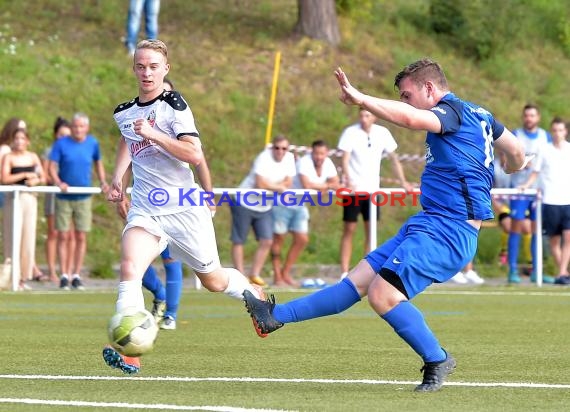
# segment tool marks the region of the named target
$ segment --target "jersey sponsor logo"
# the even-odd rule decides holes
[[[130,151],[132,157],[136,157],[138,153],[139,153],[146,148],[150,146],[154,145],[154,143],[147,139],[143,139],[142,141],[138,141],[129,145],[131,146],[129,147]]]
[[[489,112],[483,108],[480,107],[476,108],[470,107],[470,111],[473,113],[481,114],[486,115],[490,115],[490,112]]]
[[[426,148],[425,161],[426,159],[426,164],[428,164],[434,161],[435,160],[434,157],[431,152],[431,148],[429,144],[426,143],[425,150]]]
[[[431,109],[433,111],[437,111],[444,115],[446,114],[446,111],[442,108],[438,106],[436,106]]]

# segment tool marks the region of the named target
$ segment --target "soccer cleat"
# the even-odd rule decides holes
[[[266,301],[257,299],[250,291],[246,290],[243,292],[244,302],[247,310],[251,317],[256,332],[260,337],[264,338],[270,333],[282,327],[284,324],[275,319],[272,314],[275,303],[274,295],[270,295]]]
[[[153,306],[151,312],[157,324],[158,324],[163,320],[166,308],[166,302],[162,300],[155,300],[157,299],[153,300]]]
[[[59,284],[60,289],[65,290],[69,290],[69,280],[67,276],[62,276],[60,279],[60,286]]]
[[[71,285],[72,289],[79,290],[84,290],[85,288],[80,278],[78,277],[74,277],[71,283]]]
[[[452,374],[456,366],[456,360],[449,354],[447,354],[447,358],[441,362],[426,362],[421,369],[424,375],[423,378],[422,383],[415,388],[415,392],[434,392],[440,389],[448,375]]]
[[[165,330],[175,330],[176,328],[176,321],[173,317],[169,316],[164,316],[159,325],[159,328]]]
[[[108,346],[103,349],[102,355],[104,360],[107,365],[113,368],[119,369],[126,374],[137,374],[140,370],[140,359],[136,357],[129,357],[122,355],[112,348]]]

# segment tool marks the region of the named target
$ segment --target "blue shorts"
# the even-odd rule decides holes
[[[438,215],[427,214],[422,211],[408,219],[397,234],[378,248],[370,253],[365,258],[377,274],[383,269],[392,272],[398,277],[405,289],[405,293],[410,300],[433,283],[441,283],[447,281],[472,260],[476,252],[477,246],[478,230],[465,221],[455,220]]]
[[[161,258],[164,260],[170,259],[174,259],[175,258],[171,257],[170,252],[168,246],[161,252]]]
[[[275,234],[282,235],[288,232],[308,233],[309,212],[307,207],[303,206],[281,206],[273,206],[272,210],[273,224],[273,231]]]
[[[536,221],[536,209],[535,202],[533,197],[529,197],[527,198],[511,199],[510,203],[511,215],[512,218],[518,220],[523,220],[528,217],[532,221]]]

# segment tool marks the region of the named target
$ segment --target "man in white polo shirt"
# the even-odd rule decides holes
[[[570,278],[568,268],[570,261],[570,187],[567,180],[570,175],[570,144],[566,139],[568,133],[566,123],[556,116],[551,123],[552,145],[545,145],[539,153],[534,163],[532,172],[526,183],[520,187],[524,189],[529,187],[540,177],[543,193],[543,206],[542,210],[543,222],[543,233],[549,237],[550,249],[558,268],[558,275],[554,281],[555,284],[570,285]]]
[[[342,161],[342,184],[354,192],[376,192],[380,186],[380,169],[382,157],[385,153],[392,162],[396,174],[402,185],[407,191],[411,191],[412,187],[405,179],[401,165],[395,152],[397,145],[392,135],[388,129],[375,123],[377,119],[373,114],[361,108],[359,112],[359,122],[348,127],[342,132],[337,148],[343,152]],[[370,251],[369,231],[370,203],[366,196],[362,195],[357,196],[353,194],[350,203],[343,207],[343,219],[344,225],[340,250],[341,277],[345,277],[349,270],[352,251],[352,240],[357,224],[359,213],[363,216],[365,232],[365,254]],[[377,216],[380,217],[380,211],[377,207]]]
[[[306,205],[295,203],[291,205],[275,205],[272,210],[273,216],[273,244],[271,250],[275,286],[297,286],[297,282],[291,277],[290,272],[300,254],[308,243],[309,219],[309,211]],[[328,145],[322,140],[317,140],[312,143],[311,153],[304,156],[297,161],[297,174],[293,181],[293,189],[302,189],[323,191],[336,190],[340,184],[336,167],[328,156],[329,152]],[[281,251],[286,236],[289,231],[294,236],[283,266],[281,258]],[[297,197],[298,203],[302,203],[299,197]]]
[[[247,189],[263,189],[274,192],[281,193],[290,188],[292,184],[292,179],[296,173],[294,156],[289,151],[289,140],[283,136],[276,136],[271,147],[263,151],[257,156],[249,173],[239,186],[241,190],[241,197],[237,204],[231,207],[232,215],[232,230],[231,234],[233,263],[235,268],[243,273],[244,268],[243,247],[247,239],[248,232],[252,226],[258,245],[253,258],[252,266],[249,278],[251,283],[266,287],[266,282],[262,279],[261,274],[264,263],[271,248],[273,236],[272,208],[273,204],[272,200],[273,193],[265,196],[247,194]]]

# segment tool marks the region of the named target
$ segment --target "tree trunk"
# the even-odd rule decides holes
[[[325,41],[335,46],[340,43],[340,37],[335,6],[335,0],[298,0],[298,20],[295,27],[295,32],[316,39]]]

